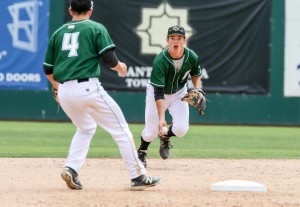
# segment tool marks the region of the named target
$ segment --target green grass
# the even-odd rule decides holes
[[[247,158],[254,159],[260,159],[264,158],[273,159],[283,159],[300,158],[300,127],[275,127],[253,126],[225,126],[191,125],[189,131],[185,137],[181,138],[172,138],[171,142],[174,146],[170,153],[170,158],[232,158],[243,159]],[[76,129],[71,123],[61,122],[52,123],[44,122],[32,122],[0,121],[0,157],[60,157],[64,158],[67,156],[72,137]],[[99,127],[92,141],[88,156],[92,158],[101,158],[105,157],[114,158],[119,158],[120,154],[116,145],[108,133]],[[140,134],[143,128],[143,124],[129,124],[130,128],[135,138],[137,148],[140,142]],[[158,147],[159,149],[159,141],[157,138],[149,147],[148,158],[159,158]]]

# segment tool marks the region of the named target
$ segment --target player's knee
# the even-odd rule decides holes
[[[143,137],[144,141],[148,142],[152,142],[158,135],[158,132],[143,132],[142,135],[142,139]]]
[[[174,134],[178,137],[182,137],[185,136],[185,135],[187,132],[189,128],[188,125],[187,127],[173,128],[172,130]]]
[[[78,132],[82,134],[90,135],[94,135],[96,131],[96,128],[90,128],[88,129],[77,129],[77,133]]]

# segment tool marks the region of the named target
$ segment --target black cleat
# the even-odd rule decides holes
[[[78,175],[73,169],[69,167],[65,167],[62,173],[61,174],[62,179],[66,182],[67,185],[70,189],[79,190],[83,188],[82,184],[80,182]]]
[[[143,175],[140,176],[136,178],[131,180],[131,190],[142,190],[149,187],[152,187],[160,183],[161,182],[161,178],[159,177],[155,177]]]
[[[147,159],[146,161],[147,154],[147,150],[138,150],[137,154],[138,152],[138,157],[139,159],[143,164],[146,169],[147,165]]]
[[[160,142],[160,147],[159,151],[160,155],[163,159],[167,159],[169,156],[169,149],[173,148],[173,145],[170,144],[170,137],[163,136],[159,136]]]

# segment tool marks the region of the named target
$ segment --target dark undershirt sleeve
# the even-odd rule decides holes
[[[53,68],[43,67],[44,71],[46,75],[50,75],[53,74]]]
[[[154,87],[154,93],[155,101],[159,100],[160,99],[164,99],[164,88],[156,87]]]
[[[118,63],[119,60],[118,59],[114,51],[114,49],[109,49],[106,51],[100,56],[103,61],[104,65],[109,68],[111,68],[115,67]]]

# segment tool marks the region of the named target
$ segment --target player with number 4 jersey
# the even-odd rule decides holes
[[[44,71],[48,80],[50,81],[53,87],[54,97],[57,93],[57,100],[65,112],[77,129],[73,137],[65,167],[61,176],[69,188],[78,190],[83,188],[78,175],[81,168],[86,158],[92,138],[96,131],[97,126],[101,127],[109,133],[117,144],[131,179],[131,190],[141,190],[145,188],[155,186],[161,181],[161,177],[156,177],[146,176],[146,171],[137,154],[135,144],[127,123],[119,106],[104,89],[99,81],[100,71],[99,60],[102,59],[105,66],[118,72],[120,76],[126,77],[127,67],[125,63],[119,61],[114,51],[116,47],[111,39],[107,30],[102,24],[93,21],[89,19],[93,11],[93,2],[90,0],[71,0],[69,12],[72,17],[72,21],[65,24],[56,31],[50,39],[44,63]],[[90,177],[95,178],[95,174]]]
[[[88,19],[83,19],[81,20],[68,22],[61,27],[54,33],[50,39],[46,57],[44,62],[45,67],[51,67],[56,66],[53,74],[57,82],[62,82],[83,78],[100,77],[99,57],[108,50],[116,47],[113,43],[105,27],[101,24]]]

